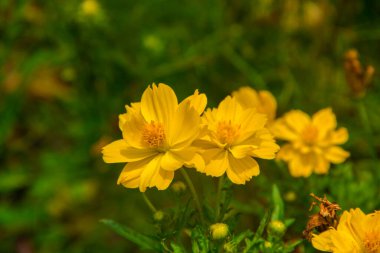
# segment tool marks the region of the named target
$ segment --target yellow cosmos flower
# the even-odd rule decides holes
[[[338,253],[380,253],[380,212],[376,212],[366,215],[358,208],[354,210],[352,208],[349,212],[345,211],[341,217],[337,228],[332,228],[318,235],[313,235],[312,243],[315,248],[322,251]]]
[[[255,90],[250,87],[243,87],[236,91],[231,94],[233,95],[243,108],[256,108],[257,112],[267,115],[268,121],[267,123],[269,124],[273,122],[276,116],[277,104],[275,97],[268,91],[264,90],[260,91]]]
[[[288,141],[289,143],[282,146],[277,156],[278,159],[288,162],[290,174],[294,177],[309,177],[313,171],[318,174],[325,174],[329,171],[330,163],[338,164],[343,162],[349,157],[349,153],[336,145],[342,144],[346,142],[348,138],[348,133],[346,128],[340,128],[336,131],[337,125],[336,118],[330,107],[315,113],[312,117],[299,110],[294,110],[287,113],[281,118],[276,121],[270,131],[279,139]]]
[[[164,84],[160,84],[157,86],[153,83],[152,87],[148,87],[143,94],[141,99],[141,103],[132,103],[131,106],[126,106],[126,113],[119,116],[119,126],[123,135],[123,139],[115,141],[103,148],[103,158],[106,163],[122,163],[127,162],[119,177],[118,182],[128,188],[138,188],[141,192],[145,191],[147,187],[156,187],[160,190],[166,189],[170,184],[174,176],[174,171],[184,166],[188,166],[195,167],[200,170],[203,170],[204,164],[203,160],[196,152],[196,148],[192,146],[193,141],[198,137],[201,129],[201,120],[200,115],[203,111],[208,100],[204,94],[199,94],[197,90],[194,94],[178,104],[176,95],[170,87]]]
[[[266,116],[256,112],[254,108],[243,109],[234,97],[227,96],[219,105],[217,109],[210,109],[205,112],[203,117],[204,123],[207,127],[203,138],[195,143],[203,150],[202,155],[206,162],[206,166],[203,172],[212,176],[218,177],[226,173],[229,178],[233,183],[242,184],[251,179],[251,177],[259,175],[259,164],[251,157],[256,157],[266,159],[273,159],[279,147],[275,142],[272,136],[264,126],[266,122]]]

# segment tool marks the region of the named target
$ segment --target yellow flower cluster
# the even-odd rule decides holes
[[[340,253],[350,252],[355,253],[380,253],[380,213],[379,211],[366,215],[359,208],[349,211],[345,211],[339,221],[337,228],[332,228],[318,235],[313,235],[312,243],[315,248],[322,251]]]
[[[196,89],[195,93],[179,103],[173,90],[165,84],[152,85],[145,90],[140,102],[126,106],[126,113],[119,116],[119,126],[124,138],[113,142],[103,148],[103,160],[108,163],[127,163],[119,176],[118,183],[128,188],[138,188],[143,192],[149,187],[155,187],[161,190],[167,189],[173,179],[175,171],[183,167],[195,168],[199,172],[218,177],[226,173],[230,180],[237,184],[242,184],[259,174],[259,166],[254,158],[273,159],[279,148],[272,135],[266,127],[267,118],[265,109],[257,106],[262,101],[267,101],[267,95],[255,95],[255,100],[239,95],[240,91],[232,96],[228,96],[219,104],[218,108],[210,109],[204,112],[207,102],[206,94],[200,94]],[[270,97],[272,109],[276,107],[274,98]]]
[[[173,90],[163,83],[146,88],[139,102],[126,107],[126,113],[119,115],[119,125],[123,138],[112,143],[103,148],[103,160],[108,163],[127,163],[117,182],[128,188],[138,188],[143,192],[149,187],[155,187],[161,190],[167,189],[173,179],[175,171],[183,167],[194,168],[199,172],[216,177],[226,174],[234,184],[244,184],[261,172],[256,159],[274,159],[278,150],[277,158],[289,163],[290,174],[295,177],[309,177],[311,173],[324,174],[328,172],[330,163],[342,163],[350,154],[336,145],[346,143],[348,136],[347,130],[343,127],[336,130],[337,124],[335,116],[330,108],[321,110],[311,117],[299,110],[293,110],[276,120],[277,102],[269,91],[257,91],[249,87],[243,87],[229,95],[215,108],[205,110],[208,98],[197,91],[179,103]],[[280,148],[275,142],[274,137],[289,142]]]

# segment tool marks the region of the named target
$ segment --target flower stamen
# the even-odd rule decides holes
[[[302,139],[305,143],[310,145],[316,142],[318,137],[318,130],[315,126],[311,125],[309,125],[305,127],[301,134]]]
[[[371,233],[367,233],[363,241],[365,250],[366,253],[375,253],[380,252],[380,233],[377,233],[373,231]]]
[[[165,133],[163,125],[159,123],[152,121],[151,122],[146,124],[142,132],[142,142],[151,148],[157,148],[162,147],[165,141]]]
[[[232,121],[226,122],[227,121],[222,121],[218,123],[217,128],[216,134],[219,141],[224,144],[228,144],[230,145],[236,140],[239,135],[240,125],[234,125],[230,122]]]

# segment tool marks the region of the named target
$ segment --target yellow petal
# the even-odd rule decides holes
[[[346,128],[340,128],[336,131],[333,131],[330,135],[329,140],[331,144],[333,144],[337,145],[342,144],[346,142],[347,142],[348,138],[349,137],[348,132]]]
[[[289,161],[289,170],[290,174],[294,177],[309,177],[311,174],[315,165],[314,162],[312,155],[295,155],[294,158]]]
[[[243,108],[256,108],[259,104],[259,98],[258,94],[255,90],[250,87],[246,86],[248,87],[241,87],[239,90],[232,93],[232,96],[236,98],[237,101],[241,104]]]
[[[190,102],[191,107],[195,109],[197,111],[198,115],[201,115],[205,109],[205,108],[207,104],[207,98],[205,94],[199,94],[199,90],[195,90],[194,94],[186,98],[186,99],[181,102],[182,103]]]
[[[286,145],[282,146],[277,154],[276,158],[280,160],[287,161],[288,161],[294,158],[297,154],[296,150],[295,150],[291,144],[284,144]]]
[[[326,135],[337,127],[337,123],[336,118],[334,113],[333,113],[331,108],[325,108],[315,113],[312,117],[312,123],[318,130],[320,140],[321,139],[325,138]]]
[[[276,138],[289,141],[293,141],[299,139],[299,133],[298,133],[288,126],[288,125],[285,120],[281,118],[273,123],[270,127],[270,131]]]
[[[144,118],[148,122],[152,121],[157,122],[164,124],[170,121],[173,115],[177,108],[178,104],[177,98],[173,90],[168,86],[164,84],[160,83],[157,88],[156,84],[152,84],[152,88],[148,87],[144,92],[141,99],[141,112]]]
[[[205,173],[205,162],[203,158],[200,154],[196,153],[190,161],[185,162],[185,166],[188,168],[195,168],[198,172]]]
[[[248,145],[235,145],[237,146],[232,146],[229,150],[234,157],[238,159],[245,158],[243,157],[249,156],[250,152],[255,148],[258,146]]]
[[[329,170],[330,165],[329,161],[328,161],[321,155],[317,155],[316,158],[316,164],[314,170],[315,173],[318,174],[327,174]]]
[[[183,159],[174,153],[170,151],[166,151],[162,158],[161,164],[161,168],[165,170],[172,171],[176,170],[180,168],[181,168],[184,163]]]
[[[159,174],[160,167],[161,163],[162,155],[156,155],[158,156],[153,157],[146,165],[143,170],[140,177],[139,190],[144,193],[147,187],[153,187],[150,185],[154,185],[156,180],[155,176]]]
[[[228,158],[229,163],[229,167],[227,169],[227,175],[228,177],[233,183],[238,184],[245,184],[245,182],[250,180],[253,176],[256,176],[260,174],[259,166],[256,161],[252,158],[250,157],[246,157],[241,159],[237,159],[232,156],[233,155],[229,155]]]
[[[326,159],[335,164],[338,164],[343,162],[348,158],[350,154],[346,151],[341,148],[336,146],[333,146],[326,149],[325,148],[324,154]]]
[[[185,103],[181,103],[180,105],[174,114],[169,126],[167,139],[170,147],[177,148],[184,146],[188,146],[198,137],[200,130],[200,117],[195,110],[191,106],[189,102]]]
[[[240,124],[240,138],[238,138],[237,142],[240,142],[245,136],[249,137],[248,136],[254,133],[259,130],[263,129],[267,121],[267,116],[264,114],[258,113],[253,109],[245,109],[240,115],[238,122],[236,122]]]
[[[285,114],[284,119],[286,123],[290,128],[298,133],[301,133],[304,129],[305,127],[311,123],[311,119],[310,119],[309,115],[299,110],[293,110]]]
[[[210,175],[216,177],[218,177],[224,174],[227,169],[228,165],[228,152],[222,149],[209,149],[204,152],[203,155],[204,156],[206,161],[209,161],[207,162],[204,170],[206,174],[206,175]]]
[[[144,148],[144,146],[141,141],[142,139],[142,132],[145,126],[146,122],[139,111],[134,113],[127,113],[127,116],[125,122],[123,126],[123,137],[127,142],[130,145],[137,148]]]
[[[275,119],[276,115],[277,106],[277,102],[274,96],[268,91],[263,90],[265,91],[259,91],[259,96],[261,104],[260,108],[259,106],[258,108],[258,112],[266,114],[268,117],[268,121],[272,121]]]
[[[154,180],[152,180],[149,186],[150,187],[155,187],[159,190],[164,190],[168,188],[174,177],[174,171],[168,171],[160,168],[154,176]]]
[[[313,247],[321,251],[332,252],[333,252],[334,245],[333,244],[331,240],[331,229],[330,229],[318,235],[314,234],[313,233],[312,243]]]
[[[122,139],[113,142],[105,146],[102,150],[103,156],[103,160],[107,163],[120,163],[127,162],[128,160],[124,155],[124,151],[128,146],[126,141]]]
[[[137,188],[139,185],[140,181],[140,177],[145,167],[151,160],[150,158],[135,162],[131,162],[125,165],[118,179],[118,184],[121,184],[127,188]]]
[[[235,98],[230,98],[232,97],[228,96],[222,101],[221,101],[216,112],[216,116],[218,121],[230,121],[234,123],[236,123],[238,120],[243,110],[241,106],[238,103]]]

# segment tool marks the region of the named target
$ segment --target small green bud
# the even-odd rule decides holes
[[[173,183],[171,187],[171,188],[174,192],[179,194],[180,193],[184,192],[186,190],[186,186],[182,181],[178,181],[174,183]]]
[[[210,226],[210,228],[211,234],[213,239],[216,240],[223,239],[228,235],[229,231],[228,225],[223,223],[216,223]]]
[[[268,241],[265,241],[264,243],[264,247],[268,249],[272,248],[272,243]]]
[[[158,211],[154,213],[153,217],[155,221],[162,221],[164,217],[164,212],[160,211]]]
[[[284,198],[287,202],[292,202],[296,200],[297,198],[297,194],[293,191],[289,191],[285,193]]]
[[[279,237],[283,236],[286,230],[285,224],[282,221],[278,220],[274,220],[270,222],[268,226],[268,232],[273,235]]]

